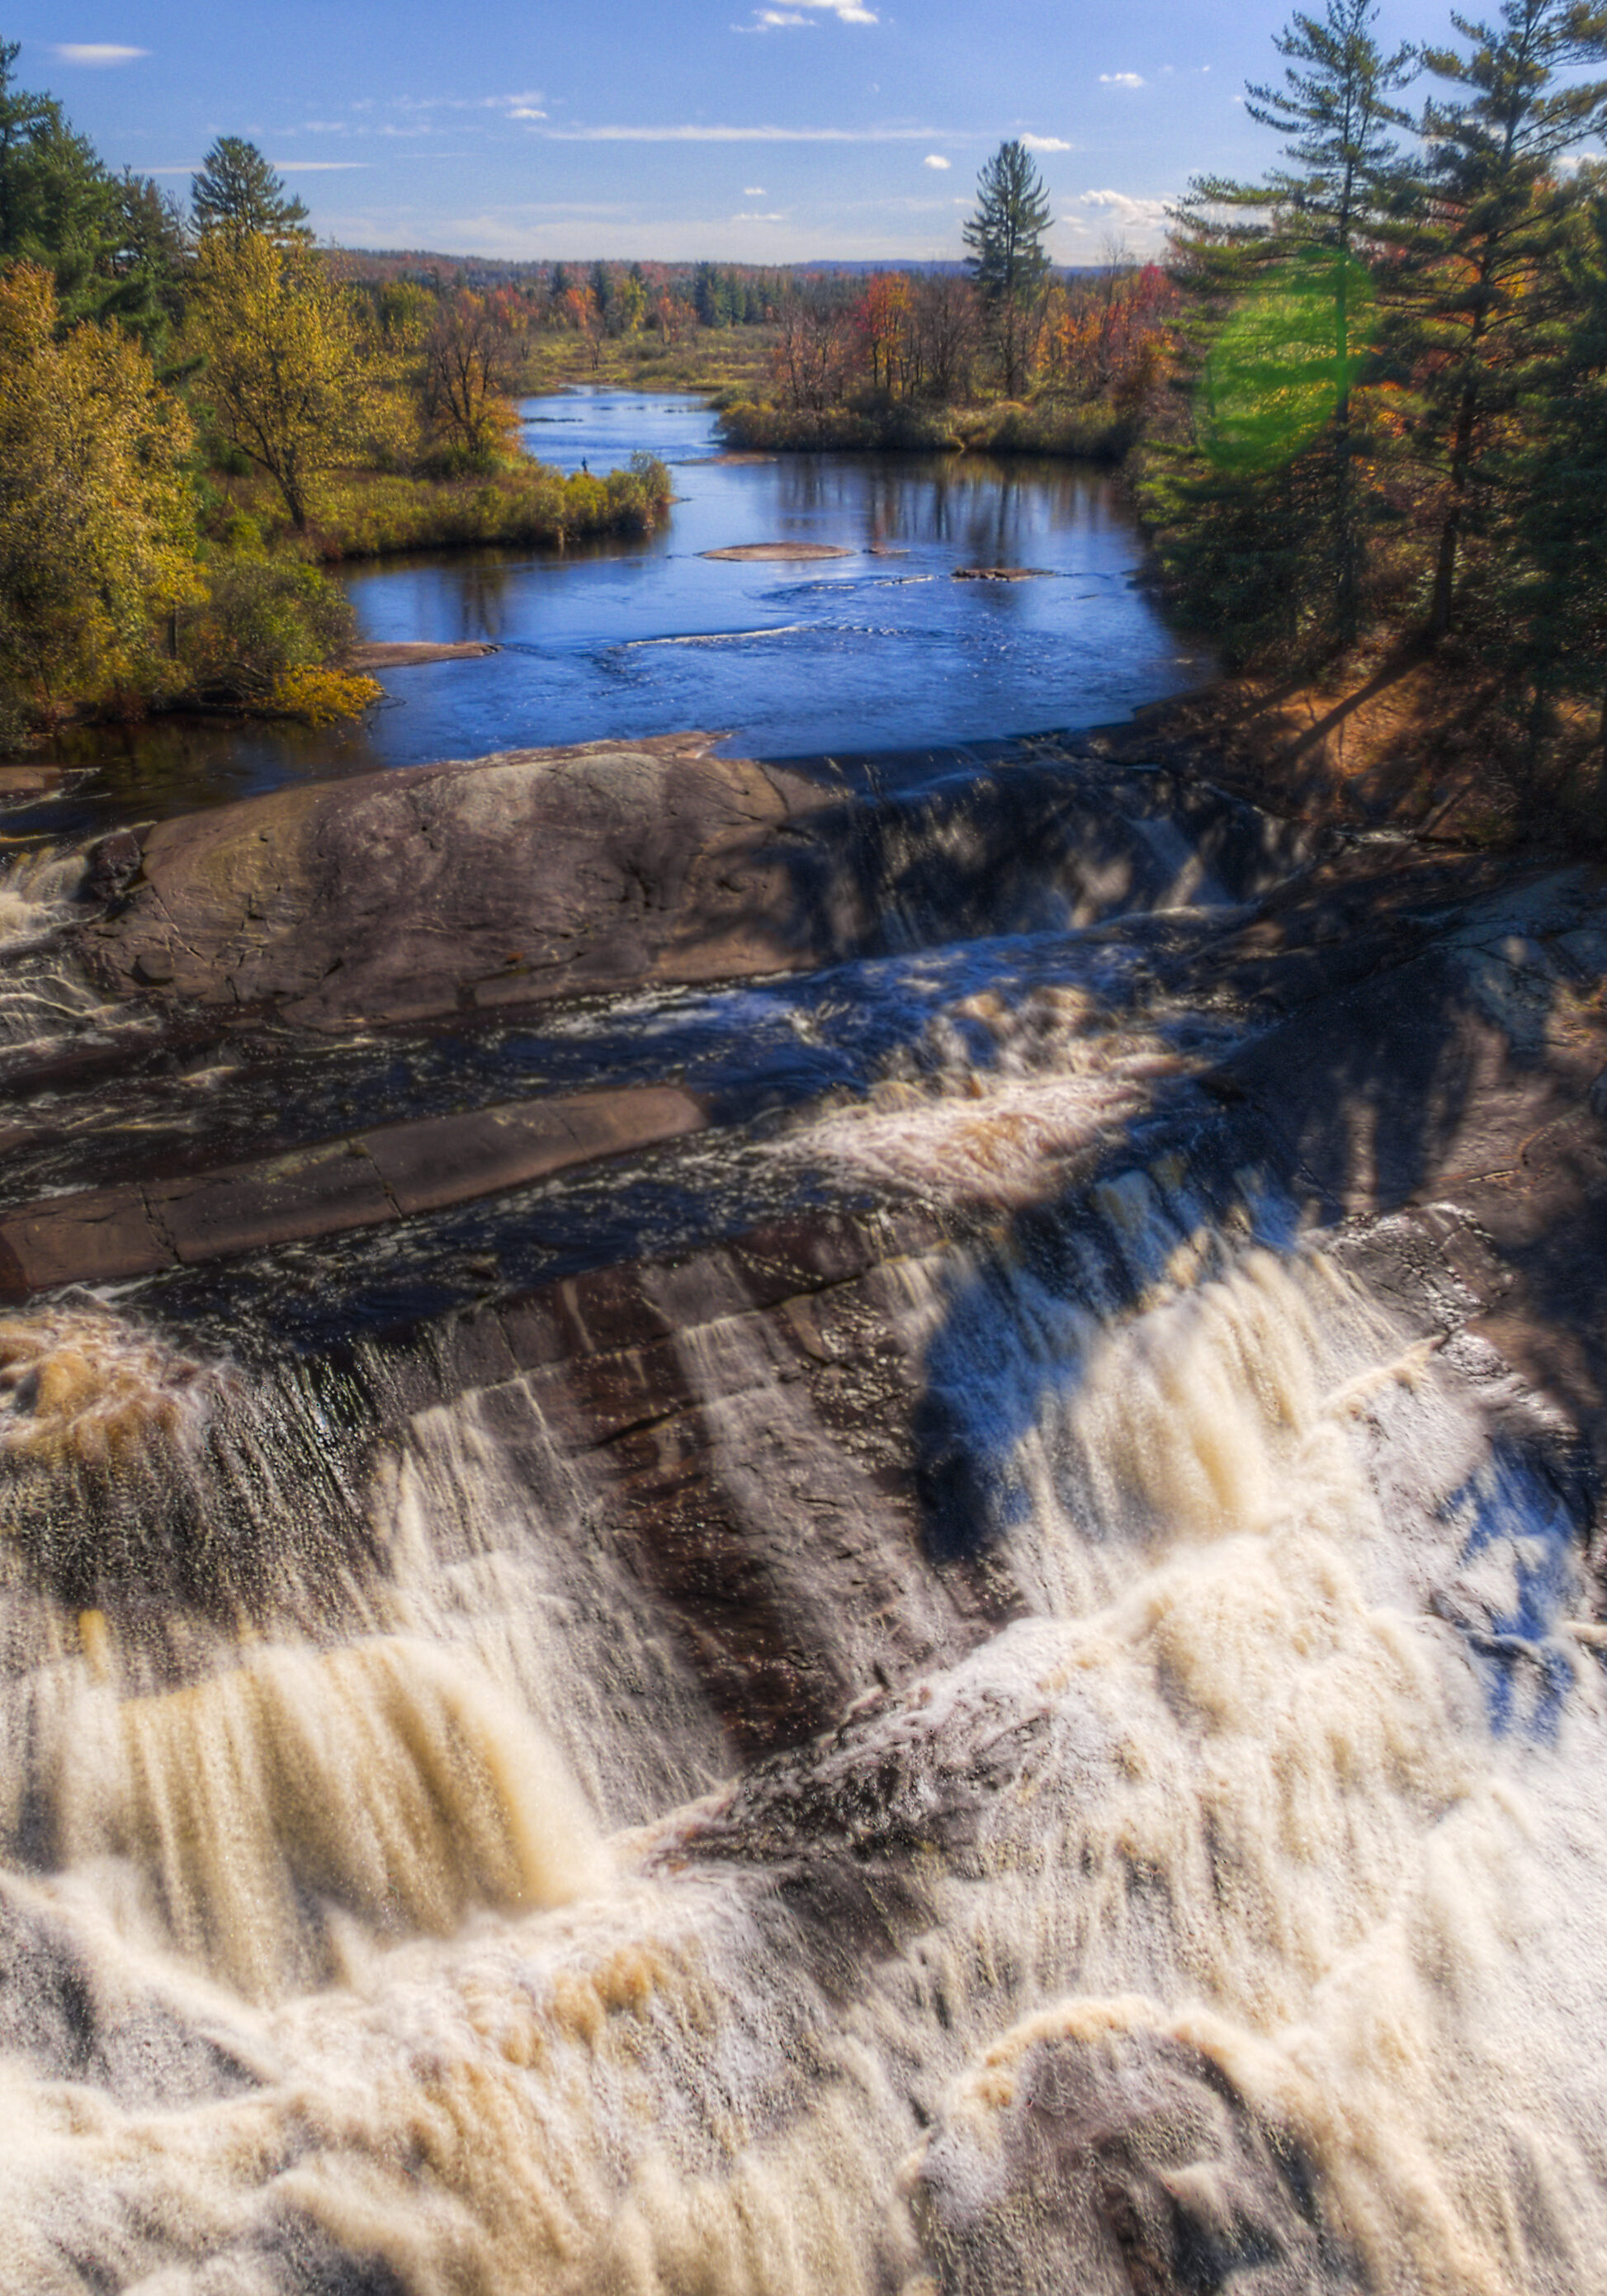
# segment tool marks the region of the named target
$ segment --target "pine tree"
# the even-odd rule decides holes
[[[192,178],[192,207],[197,231],[204,239],[217,234],[232,242],[250,235],[266,238],[281,247],[310,244],[314,235],[307,225],[307,209],[302,201],[289,194],[282,179],[254,144],[239,137],[225,136],[216,140],[205,156],[201,170]]]
[[[1198,312],[1196,435],[1205,467],[1169,472],[1160,490],[1177,529],[1168,543],[1180,587],[1218,601],[1215,617],[1232,628],[1230,652],[1321,652],[1352,643],[1360,628],[1367,526],[1357,466],[1365,443],[1353,393],[1369,351],[1373,294],[1367,262],[1395,193],[1398,163],[1394,135],[1407,120],[1393,100],[1416,69],[1411,48],[1384,53],[1373,34],[1377,0],[1330,0],[1323,18],[1298,13],[1275,43],[1287,63],[1281,86],[1249,85],[1246,110],[1284,138],[1283,165],[1254,184],[1198,178],[1177,209],[1179,266]],[[1258,520],[1268,534],[1264,566],[1255,543]]]
[[[1514,408],[1548,320],[1555,316],[1559,259],[1579,194],[1557,163],[1607,122],[1607,78],[1557,84],[1558,73],[1607,62],[1607,10],[1578,0],[1505,0],[1498,27],[1452,18],[1472,53],[1430,49],[1424,63],[1455,92],[1425,106],[1423,129],[1430,152],[1420,207],[1406,249],[1414,288],[1406,334],[1423,379],[1423,438],[1443,489],[1428,621],[1430,636],[1442,637],[1453,624],[1461,563],[1469,533],[1488,521],[1501,422]]]
[[[61,319],[106,316],[107,304],[116,300],[106,262],[115,234],[116,187],[89,143],[72,130],[55,99],[19,89],[12,76],[20,45],[0,42],[0,266],[19,259],[42,266],[53,274]]]
[[[980,172],[977,209],[963,228],[963,242],[972,252],[967,261],[1004,377],[1006,397],[1018,397],[1025,378],[1049,260],[1041,241],[1053,214],[1046,189],[1022,143],[1005,141]]]
[[[1516,571],[1508,594],[1514,653],[1531,682],[1539,718],[1557,693],[1591,696],[1598,706],[1598,742],[1607,750],[1607,558],[1601,543],[1607,528],[1607,194],[1597,189],[1560,262],[1560,284],[1569,316],[1529,410],[1531,421],[1514,476]]]
[[[693,299],[699,324],[712,330],[720,324],[720,310],[717,275],[712,263],[700,262],[695,270]]]
[[[1245,105],[1250,118],[1284,137],[1284,156],[1297,166],[1271,172],[1264,187],[1300,250],[1323,250],[1331,289],[1334,383],[1330,428],[1333,639],[1341,647],[1353,642],[1359,628],[1364,541],[1354,467],[1357,446],[1352,417],[1352,381],[1359,363],[1352,330],[1357,291],[1371,300],[1356,258],[1386,203],[1398,154],[1392,132],[1408,125],[1407,115],[1390,100],[1415,74],[1418,58],[1408,45],[1384,55],[1373,35],[1377,0],[1331,0],[1322,20],[1299,12],[1274,44],[1287,61],[1282,88],[1250,84]]]

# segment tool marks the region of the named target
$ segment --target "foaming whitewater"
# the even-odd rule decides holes
[[[1318,1220],[1221,1082],[1238,1023],[1164,956],[1206,924],[1169,907],[1141,945],[1059,922],[997,945],[996,985],[917,954],[873,977],[909,1008],[826,1099],[776,1098],[737,1147],[710,1130],[639,1188],[736,1171],[770,1215],[448,1302],[427,1289],[382,1329],[378,1254],[432,1269],[567,1200],[529,1192],[465,1233],[398,1228],[365,1259],[299,1245],[188,1283],[74,1287],[0,1311],[0,2290],[184,2296],[1121,2296],[1132,2289],[1534,2296],[1607,2290],[1605,1709],[1589,1554],[1592,1491],[1571,1429],[1495,1351],[1450,1261],[1395,1249],[1383,1220]],[[291,1300],[333,1267],[357,1302],[340,1343],[293,1350],[259,1308],[224,1341],[218,1300]],[[831,1030],[830,1006],[699,989],[697,1029]],[[577,1015],[569,1028],[675,1039],[671,996]],[[1209,872],[1158,832],[1155,857],[1182,902],[1215,895]],[[423,1041],[338,1047],[350,1069],[447,1057]],[[48,938],[27,948],[20,997],[58,961]]]
[[[18,2031],[6,2167],[10,2286],[345,2286],[757,2291],[1126,2288],[1146,2255],[1200,2254],[1220,2285],[1499,2290],[1603,2285],[1607,2177],[1599,2112],[1602,1710],[1593,1660],[1565,1631],[1580,1590],[1562,1568],[1526,1656],[1492,1657],[1505,1606],[1556,1529],[1540,1455],[1490,1454],[1487,1402],[1464,1367],[1380,1307],[1342,1259],[1291,1234],[1252,1174],[1206,1218],[1207,1181],[1169,1164],[1107,1181],[1079,1204],[1075,1242],[1130,1277],[1122,1305],[1094,1306],[1009,1249],[975,1252],[919,1298],[934,1384],[988,1503],[971,1535],[1011,1554],[1030,1608],[952,1663],[869,1695],[832,1734],[686,1801],[717,1748],[693,1688],[616,1581],[608,1632],[586,1630],[584,1578],[609,1572],[609,1535],[576,1475],[530,1473],[542,1422],[526,1380],[414,1415],[365,1486],[376,1557],[345,1595],[340,1637],[217,1629],[180,1687],[139,1687],[135,1609],[60,1612],[8,1710],[8,1923],[90,1977],[95,2033],[136,2020],[178,2068],[152,2098],[127,2074],[29,2079],[29,2034]],[[195,1443],[206,1418],[264,1411],[240,1376],[176,1365],[125,1325],[102,1386],[126,1447],[134,1379],[145,1379],[152,1440]],[[13,1365],[48,1341],[88,1362],[83,1322],[65,1311],[9,1334]],[[41,1375],[36,1404],[59,1447],[81,1423]]]

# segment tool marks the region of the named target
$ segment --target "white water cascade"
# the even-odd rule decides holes
[[[29,2067],[46,2035],[12,2030],[4,2168],[8,2288],[279,2289],[316,2249],[335,2287],[761,2290],[1125,2287],[1146,2243],[1170,2257],[1182,2224],[1219,2284],[1506,2290],[1607,2285],[1607,2152],[1601,2119],[1603,1711],[1595,1658],[1566,1632],[1578,1601],[1555,1495],[1537,1472],[1491,1453],[1480,1370],[1403,1328],[1327,1250],[1257,1241],[1266,1205],[1206,1224],[1181,1177],[1134,1171],[1095,1206],[1107,1243],[1152,1273],[1119,1312],[1054,1297],[1025,1267],[996,1259],[906,1284],[906,1306],[985,1444],[1007,1398],[1021,1423],[990,1463],[991,1490],[1029,1608],[954,1660],[872,1693],[838,1730],[721,1788],[719,1736],[572,1478],[531,1474],[541,1416],[525,1382],[504,1386],[415,1414],[365,1491],[384,1590],[352,1588],[341,1640],[214,1628],[185,1687],[143,1688],[102,1615],[10,1615],[5,1827],[10,2019],[31,1955],[36,2011],[50,1970],[86,2061],[74,2077]],[[243,1409],[238,1382],[187,1381],[122,1318],[82,1313],[8,1332],[13,1448],[199,1442],[209,1414]],[[1543,1578],[1554,1607],[1520,1652],[1487,1650]],[[858,1623],[821,1597],[816,1630],[848,1644]],[[800,1607],[819,1529],[798,1526]]]
[[[412,1226],[173,1279],[71,1284],[0,1312],[0,2289],[29,2296],[1124,2296],[1128,2290],[1574,2296],[1607,2289],[1607,1723],[1584,1453],[1564,1415],[1472,1326],[1472,1296],[1406,1222],[1324,1208],[1212,1078],[1249,1024],[1187,975],[1223,920],[1175,904],[1142,936],[1020,935],[962,971],[881,955],[783,1013],[795,1046],[894,992],[921,1014],[857,1086],[815,1094],[656,1167],[664,1199],[747,1193],[754,1217],[646,1241],[529,1283],[370,1313],[412,1269],[483,1263],[483,1233]],[[33,941],[53,878],[22,886],[24,993],[48,977],[101,1028],[89,983]],[[183,1141],[186,1094],[245,1091],[209,1039],[151,1102]],[[622,1221],[634,1175],[586,1195],[529,1190],[495,1216],[521,1234],[566,1204]],[[722,1009],[703,991],[608,1011],[663,1042]],[[337,1345],[288,1336],[319,1283],[356,1300]],[[395,1065],[367,1043],[297,1055],[310,1095],[339,1059]],[[770,1024],[734,991],[731,1030]]]

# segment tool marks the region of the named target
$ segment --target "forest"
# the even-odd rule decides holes
[[[1279,140],[1280,160],[1259,182],[1195,181],[1177,210],[1171,270],[1181,299],[1169,405],[1140,452],[1136,480],[1174,602],[1217,637],[1231,667],[1294,668],[1373,654],[1435,655],[1450,683],[1481,684],[1500,701],[1491,736],[1538,773],[1553,742],[1600,752],[1607,675],[1607,579],[1600,538],[1607,506],[1607,182],[1597,146],[1607,108],[1607,12],[1560,0],[1507,0],[1493,24],[1451,19],[1452,44],[1420,49],[1380,45],[1372,0],[1332,0],[1323,18],[1297,14],[1277,42],[1282,77],[1247,92],[1251,116]]]
[[[380,689],[336,666],[352,626],[345,594],[323,570],[340,558],[420,546],[489,542],[556,545],[589,534],[650,531],[668,506],[668,475],[648,457],[605,476],[562,476],[522,455],[510,391],[518,379],[519,327],[496,299],[455,283],[353,283],[340,259],[314,245],[305,210],[251,144],[219,137],[193,182],[188,213],[152,179],[111,173],[51,100],[15,85],[16,45],[0,43],[0,748],[20,748],[75,713],[136,717],[160,706],[237,709],[317,721],[361,710]]]
[[[1607,504],[1607,12],[1570,0],[1505,0],[1493,23],[1451,18],[1445,46],[1390,45],[1375,0],[1330,0],[1323,16],[1298,12],[1275,43],[1282,70],[1245,97],[1274,153],[1259,180],[1195,180],[1178,201],[1166,262],[1141,264],[1113,245],[1096,267],[1057,272],[1044,247],[1051,209],[1028,152],[1006,142],[983,168],[962,266],[869,271],[625,263],[495,265],[316,248],[304,211],[252,144],[222,136],[193,181],[188,211],[151,180],[109,172],[54,103],[15,85],[16,48],[0,49],[0,730],[13,743],[70,709],[138,710],[176,701],[315,713],[360,707],[368,689],[331,669],[345,629],[343,599],[321,570],[337,559],[427,545],[538,541],[652,528],[669,497],[660,466],[562,479],[521,451],[516,397],[582,380],[700,388],[714,395],[730,447],[1042,450],[1124,461],[1175,613],[1214,640],[1226,669],[1277,675],[1431,655],[1496,700],[1493,738],[1537,771],[1555,745],[1599,756],[1607,721],[1607,581],[1598,540]]]

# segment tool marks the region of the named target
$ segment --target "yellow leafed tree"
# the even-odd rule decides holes
[[[145,694],[166,682],[159,633],[163,617],[199,594],[193,502],[184,465],[193,435],[183,408],[159,383],[143,348],[117,327],[85,323],[61,335],[54,279],[42,267],[19,262],[0,275],[0,702],[35,708],[68,699],[94,701],[123,685]]]
[[[218,234],[203,242],[195,266],[190,338],[205,367],[198,385],[223,436],[273,480],[298,530],[307,527],[311,488],[318,473],[359,455],[385,427],[388,415],[378,373],[345,291],[314,250],[299,244],[283,247],[261,234],[249,234],[227,242]]]

